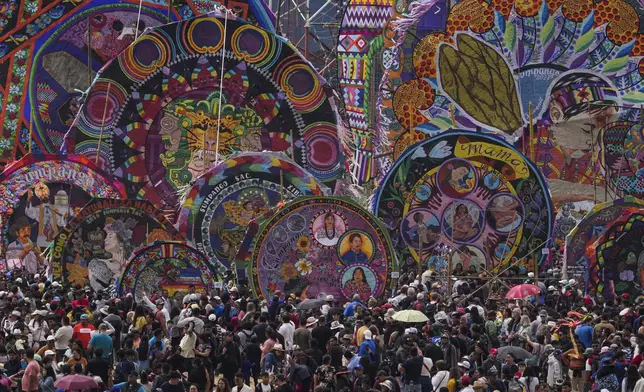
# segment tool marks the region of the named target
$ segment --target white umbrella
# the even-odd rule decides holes
[[[394,314],[392,318],[397,321],[405,323],[420,323],[425,322],[429,320],[427,316],[421,312],[416,310],[404,310],[398,312]]]

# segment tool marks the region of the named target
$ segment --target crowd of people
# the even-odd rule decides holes
[[[15,270],[0,280],[0,312],[2,317],[0,335],[0,392],[12,390],[25,392],[65,390],[58,381],[73,375],[85,375],[94,379],[93,391],[146,392],[432,392],[546,392],[619,392],[644,391],[644,306],[639,298],[625,296],[608,301],[603,298],[585,295],[576,281],[563,280],[559,271],[550,269],[538,282],[542,294],[521,300],[504,300],[490,295],[481,282],[460,278],[446,294],[444,284],[430,272],[402,274],[389,298],[362,300],[358,294],[348,302],[330,295],[312,302],[278,292],[266,300],[255,299],[245,283],[230,281],[223,289],[209,294],[191,286],[187,292],[170,293],[161,287],[157,292],[111,298],[88,287],[64,287],[58,282]],[[399,322],[396,315],[402,310],[415,310],[429,318],[427,322]]]

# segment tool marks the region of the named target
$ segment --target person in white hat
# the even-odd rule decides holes
[[[322,314],[322,315],[327,316],[333,304],[334,300],[334,296],[332,295],[327,295],[325,298],[326,303],[322,305],[320,310]]]
[[[15,328],[16,324],[20,321],[21,315],[20,311],[14,310],[9,315],[4,321],[2,327],[5,334],[10,335],[13,331]]]
[[[55,348],[55,338],[53,335],[49,335],[46,339],[46,344],[41,347],[40,348],[37,352],[37,354],[44,358],[46,355],[45,353],[48,351],[54,352]]]
[[[49,313],[45,310],[36,310],[31,314],[32,318],[27,325],[31,334],[32,342],[37,343],[41,346],[45,345],[46,341],[46,337],[49,335],[50,329],[47,323],[43,318]]]

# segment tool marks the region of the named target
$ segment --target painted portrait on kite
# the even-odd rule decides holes
[[[89,284],[94,290],[113,291],[115,282],[119,279],[133,251],[142,246],[158,240],[169,240],[180,239],[179,235],[164,215],[147,202],[128,200],[95,199],[86,205],[79,213],[58,235],[54,241],[52,261],[55,279],[62,279],[62,281],[81,285]]]
[[[312,230],[315,234],[314,235],[315,240],[321,245],[326,246],[334,246],[337,244],[340,237],[346,230],[346,226],[343,219],[339,216],[331,212],[327,212],[313,220]]]
[[[268,299],[277,291],[287,294],[293,293],[303,298],[320,298],[327,295],[348,299],[357,294],[366,299],[371,296],[377,297],[383,294],[390,285],[390,273],[396,268],[389,239],[379,222],[365,210],[347,199],[336,197],[300,197],[283,207],[274,215],[262,222],[256,233],[250,231],[238,255],[237,267],[247,266],[253,291]],[[326,228],[331,238],[333,228],[346,230],[338,237],[335,246],[324,245],[315,238],[316,233],[326,237],[326,232],[319,233],[320,228]]]
[[[600,189],[608,186],[605,176],[610,168],[602,167],[603,161],[600,156],[602,149],[602,139],[605,135],[604,128],[618,120],[618,107],[621,103],[616,89],[609,80],[597,73],[583,70],[573,70],[562,74],[554,80],[546,92],[544,110],[541,120],[537,121],[536,130],[535,161],[548,179],[555,202],[595,200],[599,194],[602,198],[605,192]]]
[[[349,230],[341,239],[338,247],[338,251],[341,261],[346,265],[351,265],[359,263],[368,263],[373,255],[373,242],[369,236],[365,233],[357,230]]]
[[[342,276],[342,290],[346,298],[351,298],[353,295],[358,294],[362,300],[367,300],[371,295],[376,285],[376,280],[374,272],[368,266],[352,266],[345,271]]]
[[[29,154],[8,167],[0,176],[0,193],[4,196],[0,202],[0,216],[2,223],[0,251],[0,260],[4,255],[6,269],[23,268],[32,273],[42,273],[49,269],[49,265],[43,261],[43,257],[56,237],[90,200],[95,197],[108,197],[119,198],[125,195],[124,187],[109,177],[84,157],[73,155],[68,156],[36,155]]]
[[[373,209],[388,228],[393,241],[406,246],[400,255],[408,268],[416,268],[416,261],[424,264],[445,256],[441,253],[447,248],[452,249],[454,259],[465,269],[496,271],[511,262],[522,264],[535,247],[546,245],[550,238],[553,213],[544,178],[535,166],[513,146],[494,136],[482,133],[451,129],[415,145],[401,156],[381,183],[373,200]],[[460,173],[448,187],[447,173]],[[455,190],[468,190],[466,195]],[[469,186],[470,178],[475,182]]]
[[[402,221],[400,230],[402,238],[408,246],[417,249],[427,249],[436,245],[440,235],[440,223],[436,215],[427,209],[420,208],[410,211]]]

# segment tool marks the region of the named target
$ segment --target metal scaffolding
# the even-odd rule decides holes
[[[268,0],[270,8],[276,13],[278,22],[277,32],[291,41],[313,65],[336,92],[338,87],[337,78],[337,63],[336,58],[337,38],[341,19],[343,0]]]

